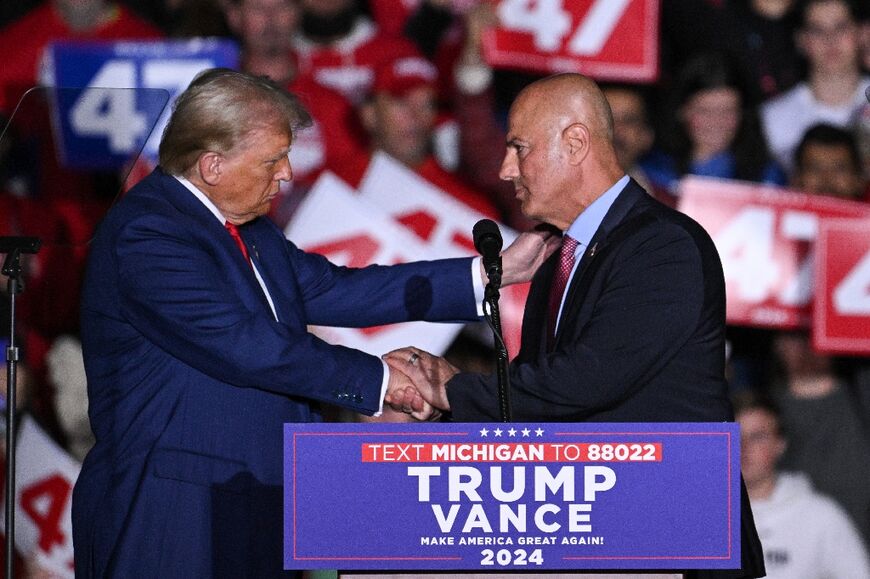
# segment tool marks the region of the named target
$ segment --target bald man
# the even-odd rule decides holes
[[[499,176],[513,183],[524,214],[564,231],[562,247],[536,272],[525,309],[521,349],[509,368],[514,421],[666,422],[717,422],[734,420],[725,382],[725,288],[720,260],[710,237],[696,222],[654,200],[621,169],[613,144],[612,116],[605,98],[594,82],[578,74],[562,74],[534,82],[520,93],[510,110],[506,152]],[[460,373],[443,360],[411,347],[387,355],[387,363],[411,377],[420,395],[434,406],[451,413],[456,421],[499,421],[496,376]],[[763,560],[747,502],[744,510],[743,549],[745,570],[712,575],[719,577],[763,577]]]

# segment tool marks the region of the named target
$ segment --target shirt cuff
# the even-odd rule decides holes
[[[484,314],[482,302],[484,298],[484,293],[485,289],[481,274],[481,265],[482,257],[476,257],[471,261],[473,290],[476,303],[477,316],[482,317]]]
[[[390,369],[388,365],[382,360],[381,360],[383,367],[383,376],[379,402],[378,411],[372,416],[378,417],[382,414],[383,410],[383,406],[389,380],[390,374]]]

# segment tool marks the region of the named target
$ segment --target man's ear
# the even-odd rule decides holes
[[[569,160],[572,165],[576,165],[583,161],[588,153],[590,148],[590,132],[588,127],[581,123],[573,123],[563,130],[562,137],[565,145]]]
[[[223,170],[223,164],[224,158],[220,153],[209,151],[200,155],[197,161],[197,170],[202,181],[208,185],[212,186],[217,185],[220,181]]]

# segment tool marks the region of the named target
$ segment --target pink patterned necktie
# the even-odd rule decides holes
[[[248,250],[241,236],[237,226],[228,221],[225,223],[225,227],[233,238],[237,245],[241,251],[245,259],[251,267],[253,267],[249,255]]]
[[[556,322],[563,295],[572,270],[575,262],[575,252],[579,242],[566,234],[564,235],[558,263],[556,270],[555,270],[550,292],[548,314],[548,327],[547,340],[548,350],[552,350],[555,340]]]

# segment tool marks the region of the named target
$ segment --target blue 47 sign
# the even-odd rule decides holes
[[[168,117],[165,107],[177,97],[200,71],[213,67],[237,68],[239,59],[238,47],[233,41],[213,39],[186,41],[141,41],[103,42],[64,41],[51,44],[43,74],[43,84],[58,87],[56,94],[55,123],[60,136],[58,146],[60,155],[66,164],[73,167],[110,169],[122,166],[142,151],[146,158],[156,159],[160,135]]]

